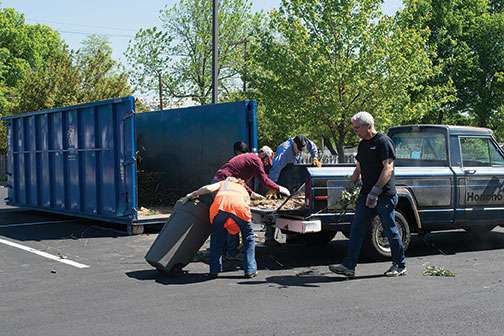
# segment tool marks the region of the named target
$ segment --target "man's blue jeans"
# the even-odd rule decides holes
[[[227,237],[227,241],[226,256],[231,256],[233,257],[238,255],[239,253],[238,249],[240,242],[239,233],[233,235],[228,232]]]
[[[352,222],[347,254],[342,263],[346,268],[354,270],[357,264],[364,238],[365,233],[371,219],[377,214],[380,218],[384,232],[388,240],[390,245],[393,263],[405,268],[406,264],[403,245],[401,237],[395,223],[395,207],[398,201],[398,195],[390,196],[380,195],[377,205],[373,210],[365,206],[367,195],[359,194],[357,201],[355,215]]]
[[[242,219],[233,214],[224,211],[220,211],[215,217],[212,224],[212,232],[210,242],[210,273],[215,274],[219,273],[222,268],[222,250],[227,238],[228,231],[224,228],[224,224],[228,218],[232,218],[240,228],[243,240],[243,266],[245,274],[251,274],[257,272],[257,264],[255,258],[255,238],[252,223]]]
[[[239,234],[231,235],[233,234],[228,233],[227,236],[227,242],[223,245],[223,249],[222,253],[223,253],[227,256],[231,256],[233,257],[238,255],[239,253],[238,249],[240,242]],[[216,193],[212,193],[207,195],[206,199],[210,199],[210,202],[209,207],[213,201],[214,201]],[[212,179],[211,184],[219,182],[218,180],[213,180]]]

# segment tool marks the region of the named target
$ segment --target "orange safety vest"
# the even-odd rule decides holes
[[[210,217],[210,223],[213,223],[213,220],[220,210],[233,214],[249,223],[251,221],[250,202],[250,198],[248,192],[240,183],[232,182],[227,179],[225,181],[221,181],[219,189],[211,206],[209,211]],[[239,226],[230,218],[225,222],[224,226],[231,234],[235,234],[240,231]]]

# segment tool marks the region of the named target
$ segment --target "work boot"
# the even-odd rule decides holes
[[[329,266],[329,270],[336,274],[345,276],[349,278],[354,278],[355,276],[355,270],[350,269],[341,264],[339,265],[331,265]]]
[[[254,272],[256,273],[245,274],[245,278],[250,279],[256,277],[258,274],[258,272]]]
[[[390,277],[403,276],[407,274],[407,271],[406,266],[400,266],[396,264],[392,264],[392,266],[383,274],[386,276]]]

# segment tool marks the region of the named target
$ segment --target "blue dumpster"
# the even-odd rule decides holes
[[[143,233],[143,224],[165,223],[167,214],[159,214],[144,216],[139,209],[160,205],[170,205],[181,196],[203,184],[209,183],[216,170],[233,156],[232,144],[237,141],[243,141],[255,150],[257,145],[256,101],[247,101],[191,107],[135,114],[133,96],[115,99],[9,116],[2,118],[7,128],[7,172],[8,204],[32,209],[126,224],[129,233]]]

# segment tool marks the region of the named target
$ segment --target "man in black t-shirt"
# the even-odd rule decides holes
[[[354,130],[357,136],[363,140],[358,145],[357,164],[350,180],[350,185],[362,179],[362,186],[357,201],[354,218],[352,222],[347,254],[341,265],[332,265],[328,267],[332,272],[349,277],[355,277],[355,269],[367,227],[371,219],[377,214],[380,218],[384,232],[389,242],[392,256],[392,265],[384,274],[388,276],[395,276],[406,275],[407,271],[402,240],[395,223],[395,209],[398,199],[396,192],[393,160],[395,159],[395,152],[393,142],[387,135],[377,132],[374,127],[374,118],[367,112],[359,112],[351,118]]]

